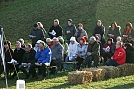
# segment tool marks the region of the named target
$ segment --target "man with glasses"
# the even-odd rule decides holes
[[[111,59],[108,60],[104,63],[108,66],[116,66],[124,64],[126,61],[126,53],[124,49],[122,47],[122,42],[118,42],[120,41],[116,42],[116,49],[113,56],[112,55]]]

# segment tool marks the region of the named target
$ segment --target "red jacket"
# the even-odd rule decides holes
[[[126,54],[125,50],[121,47],[117,48],[113,56],[112,56],[114,61],[115,59],[119,65],[121,65],[125,63],[126,61]]]

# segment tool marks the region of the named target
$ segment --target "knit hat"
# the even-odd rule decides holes
[[[71,41],[75,41],[76,43],[76,41],[75,37],[71,37],[70,40]]]
[[[36,43],[38,44],[42,42],[42,40],[38,40]]]
[[[96,38],[93,36],[91,36],[89,40],[92,41],[96,41]]]
[[[52,39],[48,38],[47,37],[46,42],[52,42]]]
[[[86,40],[84,37],[83,37],[81,37],[80,40],[82,40],[85,44]]]
[[[54,36],[53,40],[59,41],[59,39],[55,37]]]
[[[35,29],[38,25],[37,22],[36,24],[34,24]]]
[[[73,22],[72,19],[68,19],[68,21]]]

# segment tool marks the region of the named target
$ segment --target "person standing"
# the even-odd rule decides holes
[[[88,38],[87,32],[83,29],[83,24],[79,23],[78,26],[78,28],[75,34],[75,35],[77,42],[79,42],[81,37],[86,36]]]
[[[126,25],[126,27],[123,33],[123,42],[125,43],[126,42],[128,37],[131,35],[132,35],[133,29],[132,23],[128,22]]]
[[[97,37],[95,36],[99,34],[101,35],[101,42],[103,46],[105,42],[105,35],[104,37],[105,32],[105,28],[102,23],[101,20],[98,20],[97,22],[97,26],[95,28],[93,32],[93,36]]]
[[[39,28],[38,24],[34,24],[34,29],[31,30],[30,35],[29,36],[31,40],[32,38],[32,47],[35,47],[36,42],[39,40],[44,40],[44,38],[43,31]]]
[[[45,41],[46,35],[46,30],[44,28],[42,23],[41,22],[37,22],[37,23],[39,27],[39,30],[40,28],[43,32],[44,37],[43,41]]]
[[[51,39],[53,39],[53,37],[58,37],[63,35],[62,32],[62,28],[59,24],[59,20],[57,19],[54,20],[54,25],[51,25],[53,26],[49,29],[48,34]]]
[[[75,25],[72,24],[73,20],[72,22],[72,19],[69,19],[68,22],[68,24],[66,28],[65,27],[65,32],[64,32],[66,36],[66,40],[68,41],[66,41],[69,45],[70,41],[70,38],[74,36],[76,31],[76,29]]]
[[[113,39],[114,42],[116,42],[116,38],[119,36],[121,36],[121,32],[120,31],[121,27],[116,25],[118,24],[116,22],[112,22],[111,25],[110,27],[109,25],[108,32],[107,37],[108,35],[108,37]]]

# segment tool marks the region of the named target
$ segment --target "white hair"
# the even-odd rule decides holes
[[[37,22],[38,25],[42,28],[43,28],[43,24],[41,22]]]
[[[57,22],[58,26],[59,24],[59,20],[57,19],[55,19],[54,22]]]

